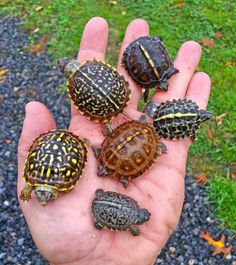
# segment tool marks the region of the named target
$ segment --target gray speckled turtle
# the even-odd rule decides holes
[[[27,184],[21,192],[20,199],[25,200],[31,199],[31,193],[35,188],[35,196],[42,206],[46,206],[49,201],[55,200],[58,196],[63,194],[72,190],[79,180],[87,161],[87,150],[85,142],[77,136],[66,130],[54,130],[42,134],[35,140],[31,146],[26,159],[24,169],[23,177]]]
[[[130,43],[126,49],[123,56],[122,62],[125,68],[134,81],[136,81],[141,87],[145,89],[144,96],[144,100],[147,101],[149,89],[153,87],[157,87],[161,89],[166,91],[168,88],[168,84],[167,80],[174,74],[179,73],[178,69],[174,68],[173,64],[169,55],[162,41],[163,40],[161,36],[145,36],[137,39]]]
[[[136,201],[129,197],[118,193],[109,191],[105,191],[101,189],[97,189],[95,198],[93,199],[92,206],[92,211],[94,222],[95,228],[99,229],[106,228],[114,230],[125,231],[130,231],[134,237],[140,235],[140,230],[134,225],[139,225],[149,220],[151,214],[149,213],[147,209],[140,209]]]
[[[120,73],[116,69],[102,61],[95,59],[88,60],[81,64],[76,60],[71,60],[64,58],[57,61],[57,62],[60,69],[67,79],[67,85],[68,93],[72,101],[79,111],[89,119],[95,122],[107,123],[124,110],[128,103],[130,98],[130,91],[128,83]]]
[[[197,104],[191,100],[185,99],[175,99],[164,102],[159,105],[153,102],[149,102],[146,107],[145,112],[146,113],[153,117],[153,124],[156,129],[157,134],[161,137],[168,139],[178,139],[188,137],[190,137],[194,140],[196,133],[199,128],[201,124],[211,119],[213,116],[211,112],[203,110],[200,110]]]

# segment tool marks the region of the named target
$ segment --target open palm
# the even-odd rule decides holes
[[[88,163],[78,185],[69,193],[60,197],[43,208],[37,201],[34,195],[28,202],[19,201],[25,217],[35,242],[42,255],[53,264],[80,264],[139,265],[153,264],[157,256],[178,223],[182,207],[184,195],[184,181],[187,153],[191,143],[190,139],[173,141],[163,140],[168,150],[168,154],[162,154],[156,164],[144,176],[131,180],[129,185],[126,189],[115,179],[97,177],[97,161],[91,149],[88,150]],[[97,188],[118,192],[134,198],[142,208],[147,208],[151,215],[151,219],[140,227],[141,235],[137,237],[132,236],[130,232],[117,232],[104,229],[100,231],[94,228],[91,212],[91,203]],[[179,72],[170,79],[168,92],[159,91],[153,95],[152,100],[158,103],[169,99],[186,97],[193,100],[202,108],[206,108],[210,90],[210,80],[207,74],[203,73],[193,74],[201,56],[201,48],[195,41],[188,41],[181,46],[174,63]],[[48,110],[44,105],[38,102],[32,102],[26,105],[26,115],[18,149],[18,164],[19,168],[18,189],[19,195],[25,184],[22,178],[23,167],[27,152],[34,139],[44,132],[56,128],[56,124]],[[104,59],[108,36],[108,26],[105,20],[101,18],[93,18],[86,25],[81,42],[78,58],[80,62],[92,58]],[[130,78],[121,65],[122,54],[129,43],[138,37],[148,35],[148,26],[145,21],[138,19],[131,22],[126,31],[119,58],[118,69],[126,78],[129,82],[132,90],[131,100],[125,111],[134,119],[138,119],[142,114],[136,110],[141,96],[141,90]],[[69,130],[83,138],[88,138],[92,146],[99,146],[104,138],[102,133],[103,125],[91,122],[81,115],[72,105],[71,120]],[[112,123],[113,128],[128,119],[121,114]]]

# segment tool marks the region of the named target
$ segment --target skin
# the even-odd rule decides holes
[[[156,164],[144,176],[131,180],[129,186],[125,189],[114,179],[97,177],[97,169],[98,163],[90,147],[88,151],[88,163],[79,184],[69,193],[60,197],[48,204],[45,208],[41,207],[33,194],[32,199],[27,202],[19,202],[35,242],[42,255],[53,264],[104,265],[145,265],[153,264],[170,235],[176,227],[180,217],[184,196],[184,180],[187,154],[191,143],[190,139],[183,139],[174,141],[162,140],[168,150],[168,154],[162,154]],[[134,237],[128,232],[117,232],[105,229],[99,230],[95,229],[91,214],[91,203],[97,188],[118,192],[131,197],[138,201],[140,207],[148,209],[151,213],[150,220],[139,227],[141,232],[140,236]],[[193,41],[187,41],[180,48],[173,65],[180,71],[169,80],[169,88],[167,92],[157,91],[151,99],[158,103],[169,99],[186,97],[196,102],[202,110],[206,108],[210,91],[210,79],[207,74],[200,72],[193,74],[201,57],[201,46]],[[25,184],[22,178],[23,167],[27,152],[33,140],[41,133],[56,128],[55,122],[48,110],[44,105],[38,102],[31,102],[26,105],[26,114],[18,149],[18,164],[19,168],[18,191],[18,196]],[[108,36],[108,24],[103,18],[93,18],[86,25],[81,42],[78,57],[79,62],[92,58],[104,59]],[[128,25],[119,56],[118,69],[126,78],[129,82],[132,90],[131,102],[126,109],[127,114],[134,119],[139,119],[141,113],[137,111],[137,106],[141,96],[141,91],[129,77],[121,65],[122,53],[129,43],[138,37],[148,35],[149,31],[147,23],[140,19],[133,21]],[[83,117],[72,105],[71,110],[71,122],[69,128],[72,132],[88,139],[95,146],[99,146],[104,138],[102,133],[103,125],[94,123]],[[120,114],[112,123],[113,128],[128,119]]]

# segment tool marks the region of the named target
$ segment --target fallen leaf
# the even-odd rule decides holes
[[[215,134],[213,130],[212,129],[208,129],[207,132],[207,134],[208,138],[212,139],[213,138]]]
[[[234,61],[227,61],[225,64],[225,66],[235,66],[236,64],[236,62]]]
[[[196,182],[199,183],[205,183],[209,175],[206,173],[203,172],[201,173],[200,174],[196,176]]]
[[[184,1],[178,1],[174,4],[176,5],[174,6],[181,7],[185,5]]]
[[[37,6],[35,9],[37,12],[42,10],[43,8],[43,6]]]
[[[202,37],[201,42],[205,47],[212,48],[214,47],[214,40],[210,39],[207,39],[203,38]]]
[[[5,143],[7,144],[11,144],[12,143],[11,139],[5,139]]]
[[[9,70],[7,69],[0,69],[0,76],[2,76],[9,72]]]
[[[216,87],[217,85],[217,83],[216,82],[212,82],[212,87]]]
[[[39,28],[35,28],[32,32],[33,33],[37,33],[40,29]]]
[[[207,244],[214,246],[216,250],[214,251],[212,255],[214,256],[218,254],[223,253],[225,257],[229,255],[230,255],[232,247],[232,245],[231,245],[228,247],[225,246],[225,235],[223,234],[221,235],[220,240],[214,240],[210,235],[210,233],[204,231],[200,231],[200,237],[204,239],[209,243]]]
[[[222,124],[223,120],[223,119],[227,114],[228,113],[224,113],[220,114],[220,115],[215,117],[216,123],[218,126]]]
[[[234,180],[236,180],[236,172],[232,172],[231,174],[231,178]]]
[[[215,33],[215,37],[216,39],[220,39],[222,36],[223,32],[221,31],[219,31]]]
[[[44,35],[39,38],[37,43],[36,44],[32,44],[28,46],[28,50],[32,53],[34,54],[43,53],[45,51],[45,47],[47,43],[50,38],[50,36],[48,35]]]

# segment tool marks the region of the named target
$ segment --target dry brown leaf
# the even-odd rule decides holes
[[[220,39],[222,36],[223,32],[221,31],[219,31],[215,33],[215,37],[216,39]]]
[[[214,131],[212,129],[208,129],[207,132],[207,134],[208,138],[212,139],[215,135]]]
[[[211,86],[215,88],[217,85],[217,83],[215,82],[210,83],[213,85]]]
[[[224,113],[220,114],[220,115],[215,117],[216,123],[218,126],[222,124],[223,120],[223,119],[227,114],[228,113]]]
[[[195,70],[197,71],[201,71],[201,69],[199,65],[198,65]]]
[[[206,173],[203,172],[201,173],[200,174],[196,176],[196,182],[199,183],[205,183],[209,175]]]
[[[236,172],[232,172],[231,174],[231,178],[234,180],[236,180]]]
[[[181,1],[177,1],[175,4],[175,6],[180,7],[184,6],[185,4],[185,2],[180,0]]]
[[[235,66],[236,64],[236,62],[234,61],[227,61],[225,64],[225,66]]]
[[[208,39],[203,38],[202,37],[201,42],[205,47],[211,48],[214,48],[214,40],[210,39]]]
[[[211,237],[209,233],[204,231],[200,231],[200,237],[204,239],[208,242],[208,244],[213,246],[216,249],[212,255],[214,256],[215,255],[222,253],[224,254],[224,258],[225,257],[229,255],[230,255],[232,247],[232,245],[231,245],[228,247],[225,246],[225,236],[226,235],[222,234],[220,240],[215,240]]]
[[[50,36],[48,35],[44,35],[39,38],[37,43],[35,44],[29,45],[28,48],[29,51],[34,54],[43,53],[45,51],[45,47],[47,43],[47,42],[50,38]]]
[[[7,144],[11,144],[12,142],[12,140],[10,139],[5,139],[5,143]]]
[[[43,9],[43,6],[37,6],[35,9],[35,11],[39,12],[40,11]]]
[[[0,76],[2,76],[9,72],[9,70],[7,69],[0,69]]]

